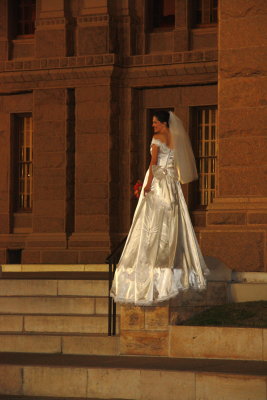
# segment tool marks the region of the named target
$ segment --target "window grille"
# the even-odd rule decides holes
[[[217,152],[216,132],[217,122],[217,109],[214,107],[197,107],[196,112],[196,130],[195,153],[199,176],[197,192],[198,206],[204,207],[211,203],[215,195],[215,176]]]
[[[15,115],[15,122],[16,138],[15,142],[16,146],[15,157],[16,157],[15,162],[15,194],[16,200],[15,205],[16,211],[31,211],[32,207],[33,167],[33,153],[32,149],[33,129],[33,122],[31,114],[23,115]]]
[[[15,10],[16,15],[17,27],[17,33],[16,31],[17,36],[24,35],[30,35],[34,34],[35,30],[36,8],[36,0],[19,0],[14,2],[14,6],[16,7],[16,12]]]
[[[199,26],[201,26],[213,24],[217,24],[218,20],[218,0],[192,0],[193,8],[192,6],[194,17],[193,15],[194,25]]]
[[[151,3],[151,9],[149,13],[151,15],[152,13],[152,30],[163,29],[170,29],[174,27],[175,23],[175,0],[153,0]]]

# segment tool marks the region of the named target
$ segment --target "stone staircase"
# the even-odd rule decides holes
[[[252,361],[246,361],[195,359],[183,359],[160,357],[97,356],[80,356],[32,354],[10,354],[6,353],[2,356],[0,368],[0,399],[46,400],[50,399],[65,400],[69,399],[76,400],[102,399],[157,400],[266,400],[266,362]]]
[[[157,307],[123,307],[118,310],[118,323],[121,327],[121,336],[108,337],[107,332],[108,287],[106,266],[30,266],[2,266],[2,275],[0,281],[0,400],[91,400],[95,399],[152,400],[267,400],[267,329],[216,328],[176,326],[169,326],[169,317],[177,305]],[[214,294],[226,289],[219,301],[224,301],[230,278],[229,271],[223,271],[223,275],[216,270],[212,275],[210,287],[203,298],[192,297],[196,304],[202,301],[202,307],[213,301]],[[181,313],[188,306],[189,298],[183,298]],[[244,279],[239,276],[239,283],[244,283]]]
[[[108,326],[107,318],[108,312],[108,284],[106,271],[95,276],[93,271],[82,272],[78,271],[74,272],[70,276],[68,271],[61,269],[60,274],[55,271],[49,272],[49,266],[39,266],[40,271],[33,272],[28,270],[20,271],[16,267],[12,272],[12,266],[3,266],[2,271],[2,279],[0,279],[0,352],[22,352],[59,354],[118,354],[118,337],[107,338]],[[59,276],[63,279],[54,279],[55,275]]]

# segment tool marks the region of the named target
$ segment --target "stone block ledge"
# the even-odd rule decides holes
[[[104,264],[1,264],[0,269],[3,273],[10,272],[108,272],[108,265]]]
[[[175,358],[199,358],[233,360],[248,360],[267,361],[267,329],[261,328],[225,327],[192,326],[176,325],[169,325],[167,316],[170,311],[169,306],[151,307],[131,307],[121,306],[121,323],[120,330],[121,334],[120,343],[120,355],[127,355],[160,356]],[[158,325],[155,323],[158,319]]]
[[[267,361],[267,329],[257,328],[226,327],[183,326],[169,326],[169,357],[222,359],[243,360],[250,360]]]
[[[248,362],[237,361],[173,359],[160,357],[141,357],[91,356],[91,357],[52,355],[1,354],[0,379],[1,394],[23,396],[34,396],[35,400],[39,396],[53,396],[58,398],[101,399],[107,399],[166,400],[180,399],[187,400],[208,399],[219,400],[223,398],[227,400],[237,399],[266,400],[266,364],[261,362]]]

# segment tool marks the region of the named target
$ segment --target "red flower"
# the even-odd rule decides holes
[[[142,182],[139,180],[137,180],[137,181],[133,188],[134,190],[134,195],[137,199],[138,197],[139,199],[140,195],[142,188]]]

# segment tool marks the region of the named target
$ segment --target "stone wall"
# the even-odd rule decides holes
[[[193,326],[181,326],[168,325],[168,316],[169,310],[168,306],[148,307],[139,307],[121,306],[120,343],[120,355],[126,355],[161,356],[175,358],[202,358],[253,360],[266,361],[266,343],[265,338],[267,333],[267,329],[257,328]]]
[[[148,165],[149,113],[150,108],[173,107],[189,130],[191,106],[219,105],[219,156],[218,160],[216,198],[207,211],[192,210],[192,217],[204,254],[218,258],[231,268],[239,270],[265,270],[266,202],[264,136],[265,128],[265,101],[264,30],[258,28],[264,24],[266,16],[265,2],[258,0],[233,3],[227,0],[220,1],[219,40],[216,26],[205,28],[195,28],[190,25],[191,11],[188,0],[176,0],[176,17],[174,30],[156,33],[148,29],[149,13],[144,1],[71,0],[37,1],[36,33],[30,38],[14,38],[11,34],[7,0],[0,0],[0,124],[1,128],[0,215],[0,262],[6,262],[6,249],[22,249],[22,261],[26,263],[90,263],[94,262],[103,263],[111,248],[125,236],[129,228],[136,202],[132,195],[132,185],[142,177]],[[10,113],[33,112],[35,157],[34,176],[34,205],[32,213],[20,215],[13,214],[11,186],[12,173],[10,169],[12,129],[10,122]],[[190,187],[185,186],[183,190],[190,206]]]
[[[219,15],[219,26],[218,103],[218,161],[216,198],[206,215],[206,230],[202,229],[200,234],[202,247],[205,254],[220,258],[229,268],[244,271],[266,271],[267,192],[266,177],[267,168],[266,113],[267,104],[266,93],[267,82],[266,75],[266,49],[267,44],[264,26],[267,22],[267,3],[261,0],[239,1],[222,0],[220,4]]]

